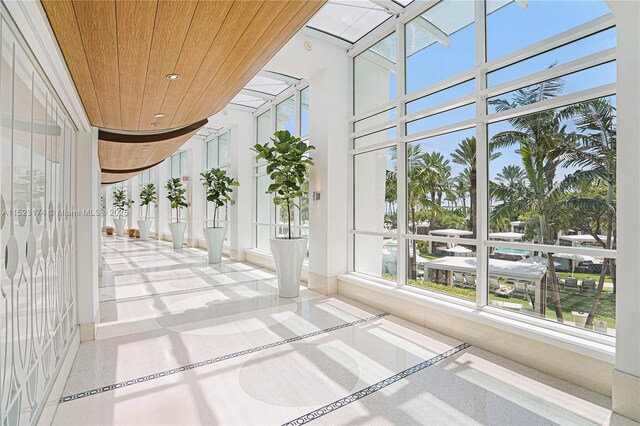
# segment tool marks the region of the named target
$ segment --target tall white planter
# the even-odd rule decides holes
[[[184,233],[186,228],[186,223],[182,222],[175,222],[169,224],[170,232],[172,237],[173,245],[173,249],[183,248]]]
[[[121,217],[119,218],[115,218],[113,219],[117,236],[123,236],[124,231],[124,227],[126,219]]]
[[[152,224],[152,220],[150,219],[146,219],[144,220],[139,220],[137,221],[140,233],[140,239],[143,241],[147,241],[149,240],[149,236],[150,230]]]
[[[302,269],[302,265],[306,254],[308,241],[302,238],[292,239],[284,239],[276,238],[270,240],[270,246],[276,266],[276,270],[278,279],[278,294],[280,297],[291,298],[299,296],[299,286]]]
[[[221,263],[222,252],[226,231],[225,227],[208,227],[203,229],[208,251],[208,263]]]

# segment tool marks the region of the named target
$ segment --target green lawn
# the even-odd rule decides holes
[[[568,292],[561,290],[560,295],[561,308],[563,313],[564,320],[570,322],[574,322],[572,311],[586,312],[590,311],[595,292],[586,293]],[[476,297],[476,292],[472,289],[448,286],[426,281],[414,280],[409,280],[409,285],[465,299],[474,301]],[[610,328],[615,328],[616,324],[615,317],[615,295],[609,292],[602,295],[596,314],[596,319],[606,321]],[[530,301],[514,297],[506,298],[490,293],[489,300],[521,304],[525,310],[533,311]],[[552,304],[548,302],[545,317],[554,320],[556,319],[555,311]]]

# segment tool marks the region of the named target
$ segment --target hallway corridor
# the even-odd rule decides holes
[[[205,250],[187,248],[175,252],[168,243],[107,236],[103,240],[104,268],[100,308],[102,323],[98,328],[98,340],[81,344],[53,424],[302,424],[312,421],[319,424],[550,424],[608,424],[610,417],[610,399],[551,377],[398,318],[338,296],[326,297],[303,288],[298,299],[284,299],[276,296],[276,280],[270,271],[225,259],[222,264],[207,265]]]

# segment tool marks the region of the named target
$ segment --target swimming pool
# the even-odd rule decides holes
[[[507,248],[496,248],[494,252],[509,254],[516,254],[523,255],[527,256],[530,255],[530,251],[528,250],[517,249]]]

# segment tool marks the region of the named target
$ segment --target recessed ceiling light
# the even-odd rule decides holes
[[[160,118],[164,117],[165,114],[163,113],[156,113],[155,116],[156,118]]]
[[[151,123],[150,125],[154,127],[156,127],[160,125],[160,123],[156,121],[156,122]]]
[[[307,41],[304,42],[304,47],[307,51],[311,51],[313,47],[311,42]]]
[[[180,79],[180,76],[181,75],[172,73],[173,74],[170,74],[166,75],[166,78],[170,80],[176,80]]]

